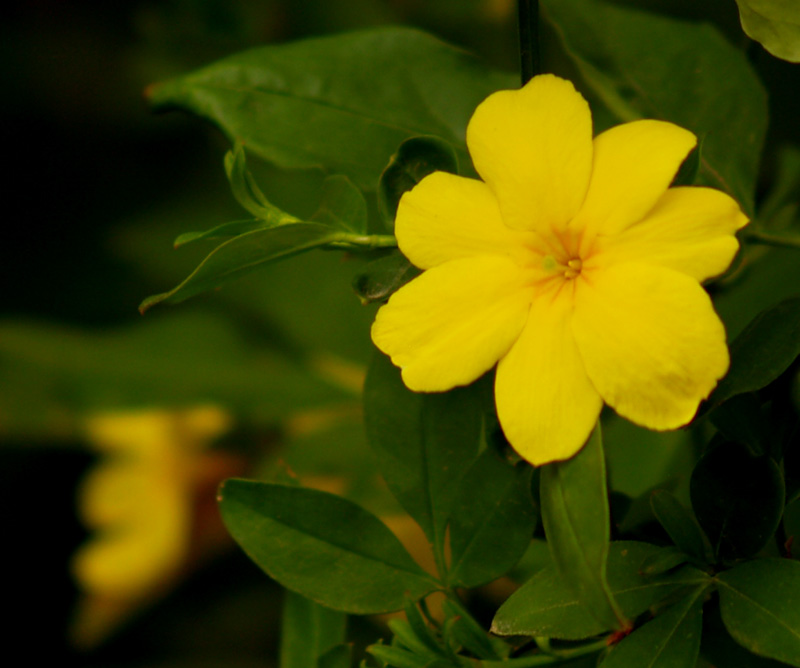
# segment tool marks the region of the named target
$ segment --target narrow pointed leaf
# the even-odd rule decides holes
[[[417,565],[391,531],[373,515],[351,502],[340,497],[312,489],[233,479],[226,481],[220,489],[220,510],[229,532],[250,557],[268,574],[286,587],[328,607],[357,614],[368,614],[401,609],[407,597],[419,598],[436,588],[436,582]]]
[[[696,589],[625,638],[615,647],[600,664],[600,668],[695,668],[699,653],[702,633],[702,616],[703,594],[707,586],[702,585]]]
[[[561,576],[575,592],[578,598],[605,628],[622,628],[628,623],[615,601],[606,579],[606,566],[610,537],[610,525],[605,462],[602,443],[601,429],[599,422],[583,449],[572,459],[542,467],[540,488],[542,520],[553,560]]]
[[[782,661],[792,666],[800,666],[800,608],[797,601],[797,593],[800,589],[800,563],[786,559],[760,559],[743,563],[719,575],[720,610],[725,627],[736,641],[750,651],[761,656]]]
[[[678,548],[687,554],[699,560],[709,561],[712,557],[710,546],[700,527],[691,512],[683,507],[671,492],[664,490],[657,490],[651,494],[650,500],[653,512],[660,523]]]

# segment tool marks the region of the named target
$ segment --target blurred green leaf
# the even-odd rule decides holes
[[[743,30],[750,38],[759,42],[774,56],[792,62],[800,62],[800,5],[794,0],[736,0]]]
[[[770,539],[777,529],[783,512],[785,493],[783,476],[777,464],[767,455],[753,455],[743,444],[727,441],[720,444],[705,453],[696,466],[691,479],[691,496],[694,512],[709,539],[718,558],[724,559],[748,557],[757,553]]]
[[[420,270],[415,267],[398,251],[394,251],[384,257],[374,260],[364,267],[363,271],[356,276],[353,281],[353,287],[362,304],[385,301],[397,290],[412,279],[420,274]]]
[[[718,575],[721,615],[726,628],[737,642],[755,654],[781,661],[793,666],[800,666],[800,608],[797,604],[797,592],[800,588],[800,563],[785,559],[760,559],[740,564],[733,568]]]
[[[702,596],[708,585],[704,584],[693,590],[680,600],[626,637],[615,647],[610,652],[600,664],[600,668],[694,668],[699,654],[702,631],[702,614],[703,600]]]
[[[401,609],[407,595],[418,599],[436,588],[436,582],[417,565],[391,531],[376,517],[357,505],[338,496],[312,489],[233,479],[222,484],[219,494],[220,508],[226,527],[245,552],[266,572],[284,586],[328,607],[356,614],[369,614]]]
[[[449,523],[451,559],[448,575],[448,585],[458,587],[475,587],[493,580],[505,574],[519,561],[530,543],[537,520],[530,492],[531,467],[524,465],[514,466],[500,459],[492,449],[486,449],[475,461],[462,480],[460,493],[454,501]]]
[[[322,606],[300,595],[287,590],[284,594],[283,611],[281,621],[281,637],[279,661],[280,668],[308,668],[316,665],[319,659],[330,649],[340,645],[345,639],[347,616],[340,612]]]
[[[451,636],[456,643],[476,657],[483,660],[496,661],[501,660],[507,652],[502,649],[509,646],[489,636],[485,629],[483,629],[461,605],[450,599],[446,599],[441,606],[449,622],[452,619],[449,629]]]
[[[708,400],[709,405],[716,405],[736,395],[761,389],[779,377],[800,354],[800,298],[793,298],[763,312],[749,324],[730,346],[731,360],[731,368]]]
[[[651,506],[655,516],[677,547],[688,555],[702,562],[708,562],[713,558],[706,538],[691,512],[682,506],[671,492],[664,490],[656,490],[650,497]]]
[[[433,544],[439,567],[443,567],[444,540],[447,521],[462,478],[478,455],[482,439],[483,422],[482,383],[444,393],[415,393],[405,387],[398,370],[386,356],[376,354],[370,366],[364,388],[364,404],[367,435],[382,474],[388,486],[400,503],[422,528]]]
[[[406,28],[386,27],[354,33],[305,40],[284,45],[268,46],[235,55],[188,75],[150,87],[148,95],[155,109],[182,108],[212,121],[232,140],[241,140],[251,152],[283,167],[319,167],[348,176],[361,188],[374,189],[387,160],[404,140],[415,135],[435,135],[463,148],[466,124],[476,105],[495,89],[517,87],[516,77],[490,70],[474,58],[422,32]]]
[[[730,45],[711,24],[687,22],[592,0],[543,0],[542,7],[589,88],[620,121],[648,118],[667,120],[689,129],[702,140],[699,176],[700,183],[723,189],[737,199],[752,218],[755,187],[767,116],[766,93],[756,74],[742,53]]]
[[[570,460],[548,464],[542,468],[540,487],[542,522],[554,562],[561,576],[575,592],[579,599],[604,628],[622,628],[628,625],[608,585],[606,574],[606,566],[610,537],[610,525],[605,463],[600,423],[598,423],[582,450]]]
[[[436,171],[458,173],[458,160],[454,148],[448,143],[435,137],[413,137],[404,141],[391,159],[381,175],[378,190],[378,203],[381,214],[389,229],[393,229],[399,201],[404,193],[410,190],[426,176]]]
[[[351,668],[352,664],[352,646],[348,644],[340,644],[333,647],[319,657],[317,664],[317,668]]]
[[[559,575],[555,567],[551,564],[537,573],[509,598],[499,609],[492,623],[492,632],[502,636],[513,635],[540,636],[570,640],[579,640],[611,630],[615,627],[599,622],[578,599],[569,585]],[[608,558],[608,583],[624,614],[633,619],[680,588],[711,582],[706,574],[689,566],[653,577],[642,575],[641,565],[660,551],[656,546],[641,542],[620,541],[611,543]]]

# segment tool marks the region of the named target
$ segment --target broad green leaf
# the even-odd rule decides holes
[[[716,405],[736,395],[761,389],[769,384],[785,371],[800,354],[800,298],[793,298],[763,312],[750,323],[735,340],[730,348],[731,368],[708,400],[710,405]]]
[[[755,186],[767,117],[766,94],[756,74],[742,53],[729,44],[711,24],[682,21],[594,0],[543,0],[542,7],[590,90],[621,122],[650,117],[673,122],[694,132],[702,141],[699,175],[700,183],[723,189],[737,199],[752,218]]]
[[[539,571],[507,600],[499,609],[492,623],[492,632],[502,636],[513,635],[540,636],[570,640],[579,640],[614,629],[614,625],[600,623],[578,599],[571,588],[559,575],[554,566],[550,565]],[[659,548],[650,544],[628,541],[612,542],[608,558],[608,579],[609,587],[623,612],[628,618],[633,619],[680,588],[710,582],[706,574],[689,566],[650,578],[642,574],[641,565],[659,553]]]
[[[344,641],[347,618],[345,614],[322,606],[296,593],[287,590],[284,595],[283,611],[281,621],[281,635],[279,659],[279,668],[308,668],[316,665],[321,656],[335,646],[339,645]]]
[[[393,229],[399,201],[404,193],[410,190],[426,176],[436,171],[458,173],[458,160],[452,145],[435,137],[412,137],[402,143],[381,175],[378,190],[378,202],[380,211],[389,229]]]
[[[419,275],[420,271],[410,263],[404,255],[398,251],[394,251],[384,257],[374,260],[364,267],[363,271],[353,279],[353,288],[363,305],[385,301],[397,290],[412,279]]]
[[[710,541],[717,556],[723,559],[748,557],[757,553],[771,538],[778,526],[783,512],[785,492],[783,476],[777,464],[767,455],[754,455],[742,444],[726,441],[705,453],[696,466],[691,478],[691,496],[694,512]]]
[[[736,641],[750,651],[758,655],[781,661],[793,666],[800,666],[800,608],[797,604],[797,593],[800,589],[800,562],[785,559],[760,559],[743,563],[718,575],[721,615],[726,628]]]
[[[694,668],[699,654],[702,631],[702,618],[703,594],[707,586],[704,584],[689,593],[683,598],[623,639],[617,646],[613,648],[600,665],[600,668]]]
[[[367,234],[367,204],[361,192],[345,176],[339,175],[327,177],[324,183],[321,201],[319,208],[311,217],[311,221],[317,222],[358,234]]]
[[[660,551],[644,561],[641,566],[641,571],[643,575],[651,576],[663,574],[680,566],[688,562],[690,557],[683,551],[677,548],[668,546],[661,549]]]
[[[142,313],[160,302],[177,303],[202,292],[218,287],[224,283],[253,271],[263,265],[344,239],[346,235],[326,225],[302,222],[248,232],[223,243],[210,253],[186,279],[170,291],[152,296],[143,301],[139,308]]]
[[[736,0],[743,30],[750,38],[759,42],[774,56],[795,63],[800,62],[800,5],[794,0]]]
[[[232,479],[221,485],[219,496],[222,517],[230,533],[248,555],[268,574],[284,586],[328,607],[356,614],[369,614],[401,609],[406,597],[419,598],[436,588],[436,582],[417,565],[391,531],[373,515],[355,504],[338,496],[312,489]]]
[[[492,449],[486,449],[462,479],[460,495],[455,499],[448,527],[449,531],[451,559],[447,581],[451,587],[474,587],[491,581],[505,574],[518,562],[530,544],[537,519],[530,491],[531,468],[526,465],[513,466],[500,458]]]
[[[478,454],[482,440],[483,420],[482,383],[444,393],[416,393],[406,389],[398,370],[386,356],[376,354],[369,369],[364,389],[365,422],[369,441],[377,460],[379,468],[389,488],[400,503],[424,530],[440,559],[443,555],[444,537],[447,520],[461,480]]]
[[[147,93],[155,110],[181,108],[205,118],[217,125],[231,140],[241,140],[249,150],[282,167],[319,167],[348,176],[361,188],[373,189],[388,159],[405,139],[415,135],[435,135],[463,148],[466,125],[477,104],[496,89],[517,87],[516,76],[494,72],[467,54],[417,30],[398,27],[385,27],[360,32],[305,40],[285,45],[268,46],[237,54],[195,72],[151,87]]]
[[[553,560],[561,576],[574,590],[578,598],[604,628],[622,628],[629,624],[620,610],[608,585],[606,577],[606,566],[610,537],[610,525],[605,463],[600,423],[598,423],[583,449],[572,459],[547,465],[541,471],[540,491],[542,520]]]
[[[710,561],[712,557],[710,545],[691,512],[682,506],[671,492],[664,490],[658,490],[652,493],[650,500],[654,515],[678,548],[687,554],[701,561]]]

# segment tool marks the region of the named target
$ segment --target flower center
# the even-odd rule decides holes
[[[566,279],[570,280],[575,278],[580,275],[583,264],[580,257],[571,257],[565,261],[557,258],[552,255],[548,255],[543,258],[542,265],[546,272],[553,274],[560,274]]]

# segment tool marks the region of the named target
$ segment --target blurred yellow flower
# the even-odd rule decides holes
[[[90,645],[102,638],[127,612],[149,598],[174,577],[185,563],[192,533],[196,489],[214,468],[217,474],[214,485],[226,475],[215,460],[202,453],[210,443],[230,428],[232,419],[218,407],[206,406],[176,411],[154,409],[103,414],[89,418],[86,425],[87,437],[103,458],[89,471],[79,491],[79,511],[86,526],[96,533],[74,555],[72,566],[74,575],[85,595],[77,613],[73,633],[76,644]]]
[[[472,382],[496,364],[495,399],[499,420],[508,440],[521,456],[536,465],[572,457],[588,438],[604,402],[631,421],[653,429],[673,429],[688,423],[729,365],[724,328],[700,282],[725,271],[738,249],[735,232],[748,222],[735,201],[725,194],[703,187],[669,187],[680,164],[696,144],[694,134],[671,123],[653,120],[634,121],[609,129],[593,139],[590,108],[569,81],[542,74],[517,91],[498,91],[478,106],[467,128],[467,145],[481,181],[439,172],[430,175],[402,197],[395,222],[399,248],[424,273],[396,292],[379,311],[372,329],[373,342],[401,368],[405,384],[414,391],[442,391]]]

